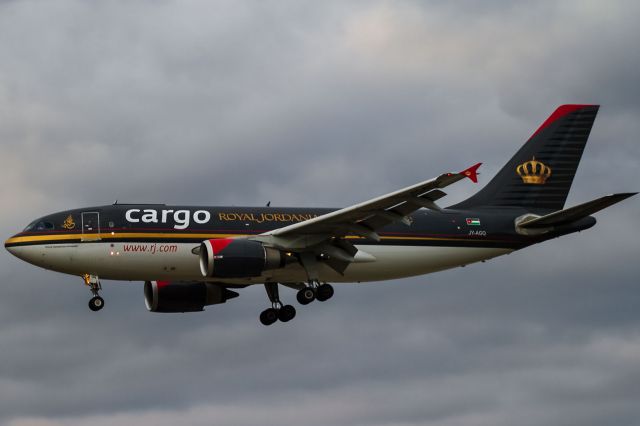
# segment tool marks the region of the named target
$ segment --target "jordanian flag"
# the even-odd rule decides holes
[[[470,226],[480,226],[481,224],[480,219],[478,218],[466,218],[466,224]]]

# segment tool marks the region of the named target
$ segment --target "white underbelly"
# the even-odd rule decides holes
[[[421,275],[461,266],[492,258],[512,252],[514,250],[501,248],[455,247],[415,246],[366,246],[361,248],[376,258],[376,262],[351,264],[347,269],[343,278],[333,270],[333,276],[328,281],[338,282],[355,281],[374,281],[392,279]]]
[[[76,275],[90,274],[98,276],[103,279],[126,280],[137,281],[171,279],[178,280],[202,280],[199,267],[198,256],[191,251],[200,245],[196,243],[127,243],[85,242],[80,244],[72,244],[32,245],[12,248],[15,255],[29,262],[42,267],[60,272]]]
[[[200,245],[196,243],[116,243],[94,242],[88,243],[61,245],[39,245],[15,247],[16,255],[29,262],[45,268],[74,275],[93,274],[105,279],[140,281],[149,280],[202,280],[199,264],[199,258],[192,250]],[[373,256],[376,261],[355,263],[348,266],[343,276],[323,263],[319,268],[320,280],[328,282],[357,282],[386,280],[425,274],[480,261],[509,253],[511,249],[491,248],[462,247],[411,246],[368,245],[358,247]],[[286,268],[265,272],[261,277],[230,281],[239,284],[261,283],[267,280],[278,282],[302,282],[308,279],[302,266],[294,264]]]
[[[343,275],[324,264],[319,268],[320,280],[328,282],[362,282],[386,280],[426,274],[485,260],[512,252],[512,249],[488,248],[453,247],[416,246],[362,246],[358,247],[377,259],[372,262],[354,263],[348,266]],[[306,273],[300,266],[283,270],[272,271],[269,275],[272,280],[279,282],[299,282],[306,281]]]

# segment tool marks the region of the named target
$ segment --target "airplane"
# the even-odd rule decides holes
[[[445,208],[435,203],[446,195],[442,189],[464,179],[477,183],[479,163],[457,173],[448,173],[342,209],[310,208],[171,206],[160,204],[120,204],[67,210],[36,219],[22,231],[6,240],[5,248],[18,258],[43,268],[81,277],[92,293],[89,306],[93,312],[104,307],[101,279],[144,281],[144,300],[149,311],[170,313],[203,311],[205,306],[223,303],[239,295],[238,290],[254,284],[264,285],[271,305],[259,314],[260,322],[265,325],[289,321],[296,316],[296,308],[280,301],[279,285],[295,289],[297,301],[302,305],[330,299],[334,294],[332,283],[379,281],[421,275],[483,261],[561,236],[591,228],[597,221],[591,215],[638,193],[614,193],[565,209],[564,205],[599,107],[595,105],[560,105],[485,187],[466,200]]]

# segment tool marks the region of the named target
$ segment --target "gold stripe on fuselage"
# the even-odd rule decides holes
[[[24,236],[20,236],[12,237],[5,241],[5,245],[28,243],[37,243],[45,241],[49,242],[56,241],[81,240],[88,242],[95,242],[104,239],[192,239],[199,240],[255,236],[258,234],[233,234],[211,233],[126,233],[105,232],[107,233],[79,234],[55,234]],[[483,239],[451,238],[441,237],[406,236],[381,236],[381,240],[400,240],[423,241],[448,241],[481,242],[488,242],[497,243],[506,241]],[[364,239],[364,238],[356,236],[348,236],[347,239]]]
[[[233,234],[214,234],[174,233],[116,233],[106,232],[108,233],[78,234],[55,234],[28,236],[20,236],[9,238],[4,244],[12,244],[32,242],[51,241],[83,240],[92,241],[98,241],[102,239],[115,239],[138,238],[179,238],[183,239],[190,238],[199,239],[241,237],[249,235]]]

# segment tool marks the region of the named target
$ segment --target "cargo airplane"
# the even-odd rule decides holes
[[[297,300],[301,305],[330,299],[335,294],[330,282],[366,282],[420,275],[486,260],[548,240],[592,227],[596,222],[592,214],[637,193],[612,194],[565,209],[564,205],[598,110],[598,105],[564,105],[557,108],[485,187],[464,201],[443,209],[436,203],[446,195],[443,188],[466,178],[476,183],[479,163],[459,173],[445,173],[433,178],[343,209],[262,207],[256,208],[120,204],[69,210],[41,217],[5,242],[5,248],[18,258],[43,268],[81,277],[93,295],[89,303],[90,310],[99,311],[105,304],[100,294],[101,279],[143,281],[146,306],[151,312],[194,312],[236,297],[239,289],[256,284],[264,285],[271,305],[258,316],[264,325],[289,321],[297,314],[294,307],[280,301],[279,284],[297,290]]]

